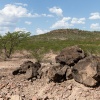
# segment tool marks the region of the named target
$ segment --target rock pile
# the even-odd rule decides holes
[[[48,71],[48,75],[50,80],[57,82],[59,82],[63,80],[73,79],[71,78],[75,79],[74,80],[87,86],[97,86],[95,85],[100,84],[100,57],[96,56],[86,56],[86,55],[82,49],[77,46],[73,46],[71,47],[70,47],[63,49],[59,55],[55,58],[57,63],[58,63],[60,64],[53,65]]]
[[[71,79],[73,78],[72,73],[72,68],[77,62],[85,57],[85,54],[83,50],[77,46],[73,46],[68,48],[63,49],[59,55],[55,57],[56,63],[57,63],[59,64],[54,64],[48,71],[48,75],[49,79],[56,82],[61,82],[59,81]]]
[[[42,77],[43,74],[47,73],[47,74],[49,81],[60,82],[71,79],[73,78],[74,80],[87,86],[96,86],[99,82],[100,84],[100,57],[94,56],[86,56],[86,55],[82,49],[77,46],[73,46],[71,47],[70,47],[63,49],[59,55],[55,57],[56,62],[55,64],[51,64],[51,65],[47,71],[48,72],[46,72],[42,70],[44,68],[41,68],[41,64],[38,62],[32,63],[34,62],[29,61],[25,62],[21,65],[20,66],[19,68],[14,71],[13,70],[13,75],[20,74],[24,74],[25,78],[28,79],[32,79],[36,78],[35,79],[39,77],[39,78]]]

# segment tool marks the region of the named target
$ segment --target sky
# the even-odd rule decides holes
[[[59,29],[65,29],[69,28],[73,29],[75,28],[83,30],[94,31],[100,31],[100,0],[0,0],[0,34],[3,35],[9,31],[12,32],[16,31],[20,31],[31,32],[31,35],[35,35],[42,34],[48,32],[52,30]]]

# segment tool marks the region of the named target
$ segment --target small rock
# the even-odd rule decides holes
[[[68,90],[72,90],[72,84],[70,84],[67,88]]]
[[[38,100],[37,97],[34,96],[32,99],[33,100]]]
[[[12,95],[10,100],[22,100],[22,98],[18,95]]]
[[[0,98],[0,100],[3,100],[3,98]]]

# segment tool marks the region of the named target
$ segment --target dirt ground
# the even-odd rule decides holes
[[[7,61],[1,61],[0,64],[0,100],[100,100],[100,86],[93,88],[87,87],[81,84],[76,82],[72,79],[72,80],[65,81],[61,83],[55,83],[53,82],[49,83],[47,82],[47,78],[45,77],[41,79],[38,79],[32,82],[24,79],[21,77],[24,77],[19,75],[17,76],[13,76],[12,73],[13,70],[18,67],[25,61],[29,60],[34,62],[36,60],[34,59],[26,58],[21,54],[15,54],[12,59],[10,59]],[[43,66],[44,64],[46,68],[47,67],[49,63],[47,62],[53,62],[55,58],[56,55],[51,53],[46,55],[45,55],[44,59],[46,59],[46,63],[42,63]]]

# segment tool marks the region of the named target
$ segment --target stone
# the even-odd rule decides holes
[[[75,64],[76,63],[80,60],[84,58],[85,56],[85,54],[83,50],[77,46],[71,46],[73,47],[68,47],[63,49],[58,56],[55,57],[56,62],[64,65],[74,66]]]
[[[87,57],[82,60],[81,60],[73,67],[72,72],[73,77],[75,80],[76,81],[83,84],[87,86],[96,86],[98,82],[99,84],[100,82],[100,60],[97,59],[100,59],[100,57],[92,56],[88,56],[90,57]]]
[[[68,66],[67,65],[62,67],[60,64],[55,64],[57,65],[51,65],[53,66],[49,68],[48,73],[48,77],[50,81],[59,82],[66,80],[66,75],[67,69],[70,67]]]
[[[25,79],[29,79],[27,80],[34,78],[32,77],[36,77],[37,79],[37,75],[39,75],[38,71],[41,66],[42,65],[38,62],[32,63],[34,62],[28,61],[24,62],[23,64],[21,64],[19,68],[15,69],[12,73],[14,75],[19,75],[23,74]]]
[[[65,66],[67,67],[66,74],[66,80],[73,79],[72,72],[72,68],[67,65]]]
[[[0,100],[5,100],[2,98],[0,98]]]
[[[38,100],[36,96],[33,96],[32,100]]]
[[[22,100],[22,98],[18,95],[12,95],[10,100]]]

